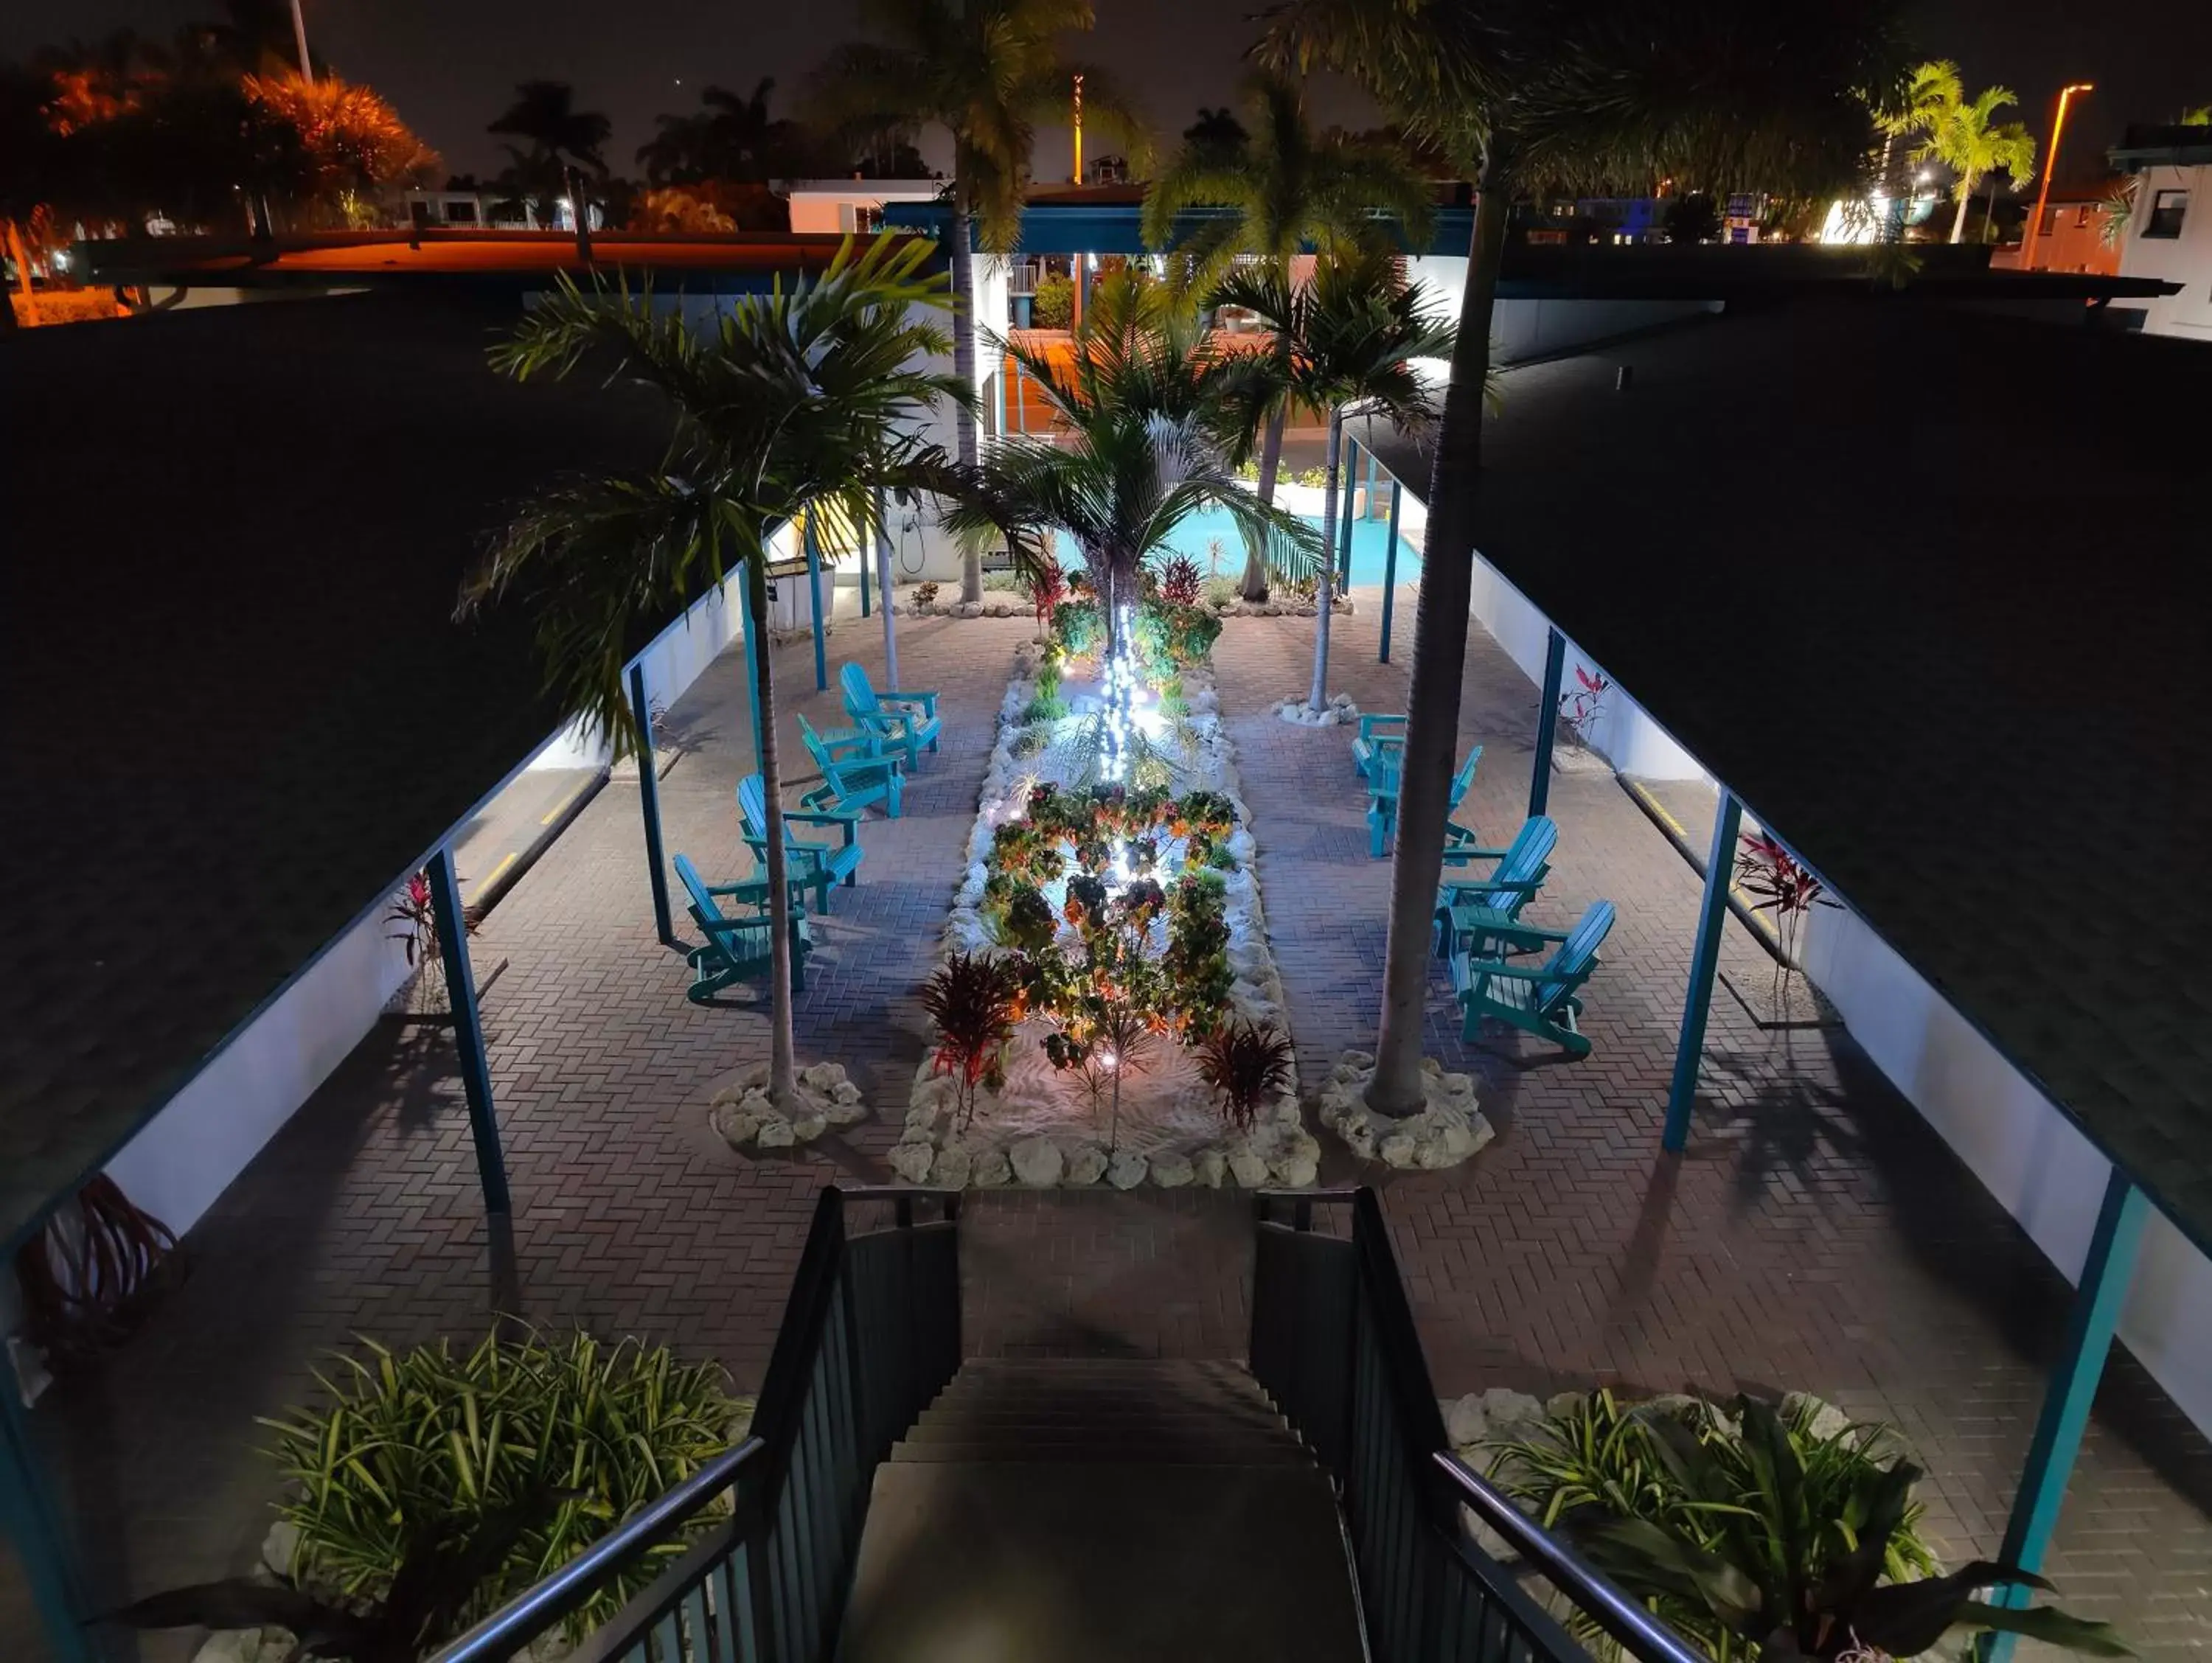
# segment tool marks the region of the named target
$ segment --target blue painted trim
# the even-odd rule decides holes
[[[803,534],[803,542],[810,592],[810,609],[817,692],[827,690],[825,634],[819,549],[812,516],[810,513]]]
[[[14,1544],[15,1557],[40,1615],[54,1663],[95,1663],[96,1651],[84,1624],[91,1610],[77,1566],[76,1548],[64,1513],[47,1483],[33,1441],[29,1423],[11,1377],[0,1385],[0,1535]]]
[[[1338,523],[1339,547],[1337,585],[1340,591],[1350,586],[1352,541],[1352,508],[1356,493],[1358,441],[1346,434],[1343,438],[1340,460],[1341,491]]]
[[[664,946],[673,947],[676,944],[673,933],[658,790],[657,761],[653,743],[651,713],[641,664],[633,663],[629,673],[632,703],[640,733],[638,761],[645,839],[658,938]]]
[[[1556,740],[1556,730],[1564,674],[1565,638],[1555,627],[1548,630],[1544,676],[1540,694],[1528,810],[1528,818],[1547,813]]]
[[[1686,1143],[1702,1057],[1711,1002],[1741,820],[1742,805],[1733,792],[1721,788],[1711,853],[1709,857],[1662,1146],[1670,1152],[1680,1152]]]
[[[2033,1573],[2041,1569],[2052,1540],[2096,1392],[2132,1281],[2148,1210],[2148,1199],[2117,1165],[2111,1173],[2077,1287],[2062,1349],[2051,1373],[1999,1557],[1999,1563]],[[1990,1633],[1981,1642],[1986,1663],[2002,1663],[2011,1655],[2017,1636]],[[2030,1603],[2031,1590],[2012,1583],[1996,1591],[1994,1603],[2019,1609]]]
[[[1384,592],[1382,605],[1379,662],[1388,664],[1390,659],[1390,647],[1395,601],[1395,572],[1399,547],[1401,504],[1403,494],[1402,484],[1393,476],[1389,513]]]
[[[487,1213],[508,1216],[512,1209],[493,1100],[485,1047],[469,959],[466,932],[450,845],[438,850],[427,868],[462,1078]]]
[[[1027,258],[1079,253],[1135,255],[1156,252],[1142,239],[1140,203],[1031,202],[1024,209],[1018,244]],[[1445,205],[1436,209],[1428,246],[1417,252],[1465,258],[1471,246],[1474,213],[1471,206]],[[913,230],[945,242],[950,232],[950,208],[941,202],[885,203],[881,221],[886,229]],[[1178,245],[1209,222],[1233,216],[1234,209],[1195,208],[1177,215],[1171,240]],[[1394,240],[1402,247],[1408,246],[1393,226]]]

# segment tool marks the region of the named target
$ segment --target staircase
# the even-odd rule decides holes
[[[1356,1663],[1364,1655],[1352,1575],[1331,1484],[1240,1363],[1183,1362],[969,1360],[877,1470],[839,1648],[843,1663],[1097,1663],[1142,1657],[1162,1663]]]

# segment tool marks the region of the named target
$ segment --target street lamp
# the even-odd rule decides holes
[[[2037,201],[2024,237],[2020,268],[2024,273],[2033,270],[2033,250],[2039,235],[2051,178],[2055,172],[2069,104],[2073,94],[2093,91],[2093,83],[2069,83],[2062,88]]]

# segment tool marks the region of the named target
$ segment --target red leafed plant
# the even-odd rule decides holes
[[[938,1031],[931,1072],[951,1075],[957,1093],[956,1121],[963,1128],[973,1120],[979,1085],[997,1085],[1003,1078],[1004,1051],[1020,1017],[1022,986],[1018,968],[1012,960],[956,952],[933,974],[921,991],[923,1007]]]
[[[1159,592],[1162,598],[1175,604],[1186,606],[1197,604],[1201,596],[1203,579],[1196,562],[1186,555],[1178,555],[1165,563],[1159,575]]]
[[[1777,840],[1761,832],[1745,833],[1741,839],[1735,865],[1735,886],[1753,898],[1753,910],[1771,911],[1776,916],[1785,973],[1796,967],[1797,932],[1803,919],[1816,905],[1833,907],[1836,903],[1825,898],[1821,880]]]
[[[1273,1024],[1240,1020],[1222,1024],[1206,1038],[1195,1062],[1200,1077],[1221,1096],[1226,1118],[1241,1129],[1250,1129],[1266,1103],[1286,1091],[1292,1083],[1294,1053],[1290,1039]]]
[[[1600,714],[1604,698],[1612,688],[1609,680],[1577,665],[1575,668],[1577,687],[1559,697],[1559,711],[1577,741],[1588,743],[1588,731]]]
[[[426,871],[418,871],[409,877],[386,914],[386,921],[404,927],[391,932],[389,938],[402,941],[409,967],[435,962],[440,952],[435,929],[435,913],[431,886]]]
[[[1070,597],[1066,574],[1055,557],[1047,554],[1040,564],[1027,574],[1026,587],[1035,611],[1040,633],[1049,630],[1054,607]]]

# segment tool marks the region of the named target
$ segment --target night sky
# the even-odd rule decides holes
[[[305,0],[311,40],[343,75],[375,85],[455,171],[493,172],[502,160],[496,143],[483,132],[517,81],[538,76],[573,82],[584,105],[608,112],[616,127],[608,160],[626,173],[657,112],[694,108],[697,88],[712,81],[746,91],[763,74],[778,78],[777,112],[793,112],[801,81],[829,46],[859,32],[856,0],[765,4],[760,0]],[[2058,87],[2070,78],[2097,83],[2072,130],[2099,143],[2112,141],[2126,121],[2169,120],[2184,104],[2212,101],[2212,8],[2197,0],[2169,0],[2145,12],[2075,0],[1917,0],[1912,16],[1921,52],[1960,60],[1970,89],[2000,82],[2021,94],[2021,118],[2043,137]],[[1201,104],[1231,103],[1259,0],[1097,0],[1099,27],[1080,51],[1116,73],[1171,140]],[[0,7],[0,58],[19,56],[47,41],[95,37],[121,25],[164,38],[187,17],[220,13],[219,0],[7,0]],[[1371,108],[1347,88],[1320,88],[1318,114],[1361,125],[1375,119]],[[1065,176],[1069,149],[1064,129],[1042,134],[1036,167],[1040,177]]]

